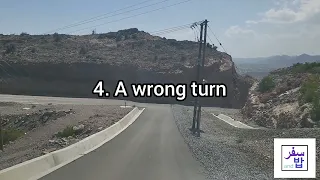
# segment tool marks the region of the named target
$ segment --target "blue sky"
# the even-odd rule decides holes
[[[320,50],[314,48],[316,41],[319,37],[315,30],[315,35],[304,41],[315,40],[303,48],[300,46],[291,47],[293,42],[300,43],[303,38],[300,39],[295,35],[303,33],[303,29],[295,31],[293,29],[295,23],[302,23],[297,19],[289,19],[296,18],[303,17],[303,13],[308,15],[311,7],[320,7],[319,0],[210,0],[192,0],[192,1],[148,14],[96,27],[95,28],[98,33],[106,32],[135,27],[145,31],[150,32],[186,24],[205,19],[210,20],[209,24],[225,47],[228,53],[235,57],[250,57],[265,56],[281,54],[295,55],[305,53],[316,54],[320,54]],[[0,33],[6,34],[26,32],[32,34],[43,34],[61,27],[123,8],[144,1],[142,0],[97,0],[93,1],[85,0],[57,0],[53,1],[35,0],[0,0]],[[129,16],[152,10],[164,6],[173,4],[185,0],[168,0],[168,1],[157,5],[90,23],[61,31],[58,33],[70,33],[80,29],[123,18]],[[175,38],[181,40],[194,40],[194,35],[191,29],[164,35],[168,38]],[[318,9],[315,9],[313,14],[309,15],[307,20],[318,17]],[[93,28],[76,32],[75,34],[89,34]],[[139,6],[144,6],[162,1],[164,0],[150,0],[150,2]],[[310,30],[309,26],[303,25],[304,30]],[[209,34],[214,42],[212,43],[217,43],[212,34]],[[318,26],[314,27],[314,20],[311,28],[318,28]],[[286,22],[292,20],[289,24]]]

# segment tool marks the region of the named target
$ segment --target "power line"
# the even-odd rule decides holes
[[[169,28],[161,30],[159,30],[151,32],[149,33],[156,33],[168,30],[176,29],[177,28],[188,27],[192,24],[194,23],[190,23],[188,24],[187,24],[179,26]]]
[[[134,17],[135,17],[146,14],[157,11],[170,7],[171,7],[185,3],[192,1],[193,0],[184,0],[186,1],[182,1],[171,5],[161,7],[161,8],[156,9],[145,12],[138,14],[130,16],[116,20],[111,21],[104,23],[89,27],[80,29],[75,31],[70,32],[69,34],[80,31],[88,29],[95,27],[101,26],[104,25],[111,23],[116,22],[127,19]]]
[[[159,35],[166,34],[178,31],[186,29],[189,29],[190,27],[186,25],[187,26],[176,27],[178,28],[173,28],[165,30],[159,31],[155,33],[149,33],[155,35]]]
[[[195,30],[196,38],[196,42],[199,42],[200,41],[199,37],[200,31],[198,26],[197,25],[196,23],[194,27],[193,25],[194,28],[193,29]],[[198,21],[198,23],[199,23],[199,22]]]
[[[46,33],[44,34],[47,34],[58,31],[66,29],[77,26],[80,24],[85,23],[89,21],[91,22],[92,20],[103,17],[107,15],[111,14],[127,9],[140,5],[151,1],[149,0],[145,0],[147,1],[143,1],[139,3],[131,5],[132,6],[128,6],[124,8],[123,8],[110,12],[97,16],[75,23],[65,26],[61,27],[51,31],[49,31]]]
[[[228,54],[224,47],[217,37],[213,31],[210,27],[211,26],[207,26],[209,27],[209,29],[219,43],[222,48],[223,48],[224,52]],[[236,64],[234,62],[234,64],[236,71],[240,71],[239,70]],[[210,37],[209,38],[210,40]]]
[[[63,27],[64,28],[59,28],[55,30],[48,32],[51,33],[57,31],[59,31],[72,28],[75,27],[86,24],[100,20],[105,19],[116,16],[124,14],[138,10],[152,6],[163,3],[170,0],[162,0],[162,1],[148,5],[144,6],[134,9],[123,12],[122,12],[108,16],[106,16],[106,15],[114,13],[132,7],[133,7],[144,3],[148,1],[146,1],[124,8],[121,9],[113,12],[98,16],[87,20],[83,21],[67,26]],[[48,34],[47,32],[46,34]],[[107,17],[104,17],[105,16]]]
[[[197,33],[195,29],[192,29],[194,34],[195,40],[196,43],[197,41],[197,36],[198,38]]]
[[[189,28],[182,28],[178,29],[169,31],[165,31],[160,33],[156,33],[152,35],[158,36],[171,33],[183,30],[187,29]]]
[[[210,26],[209,27],[208,25],[209,29],[216,39],[225,52],[227,53],[227,52],[222,44],[217,37],[213,31]]]

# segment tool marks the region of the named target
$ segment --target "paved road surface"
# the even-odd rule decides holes
[[[169,105],[154,105],[148,104],[147,108],[135,122],[115,138],[96,150],[40,179],[43,180],[55,180],[59,179],[86,180],[104,180],[108,179],[113,180],[205,180],[204,175],[200,174],[200,165],[193,157],[177,128],[174,122],[172,113]],[[77,99],[57,98],[53,98],[21,96],[14,96],[0,95],[0,99],[5,101],[28,102],[50,103],[54,100],[57,103],[70,103],[79,104],[77,103],[88,104],[94,103],[103,104],[116,104],[122,101],[109,100]]]

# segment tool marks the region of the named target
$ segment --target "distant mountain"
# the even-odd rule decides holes
[[[320,62],[320,55],[316,55],[314,56],[306,54],[302,54],[298,56],[277,55],[277,56],[266,57],[250,58],[233,58],[233,60],[237,67],[238,73],[250,75],[259,79],[265,76],[271,71],[277,69],[291,66],[294,64],[298,63],[315,62]]]
[[[233,61],[237,64],[265,64],[269,66],[267,67],[287,67],[292,65],[296,63],[315,62],[320,62],[320,55],[311,56],[311,55],[306,54],[302,54],[298,56],[276,55],[278,56],[274,56],[269,57],[249,58],[233,58]]]

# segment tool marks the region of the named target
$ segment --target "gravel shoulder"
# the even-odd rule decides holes
[[[174,105],[172,108],[178,128],[197,160],[199,160],[207,171],[208,179],[233,179],[237,180],[246,179],[273,179],[273,138],[317,138],[317,169],[319,170],[320,166],[319,160],[318,160],[320,149],[319,147],[320,129],[284,129],[280,130],[270,129],[239,129],[231,126],[212,116],[210,113],[222,113],[228,115],[237,113],[237,110],[233,110],[220,108],[205,108],[202,113],[201,124],[201,128],[204,132],[199,139],[192,135],[189,130],[191,126],[192,120],[193,108],[184,106]],[[320,177],[318,170],[317,172],[317,177]],[[237,120],[236,116],[232,117]]]
[[[43,105],[29,104],[7,103],[0,102],[0,117],[3,119],[4,129],[15,128],[23,131],[23,135],[19,138],[5,145],[3,153],[0,150],[0,170],[40,156],[47,153],[63,148],[79,141],[110,126],[119,120],[132,110],[132,108],[122,108],[118,106],[92,105]],[[66,127],[70,127],[80,129],[82,132],[74,136],[64,137],[57,137],[57,133],[63,131]]]

